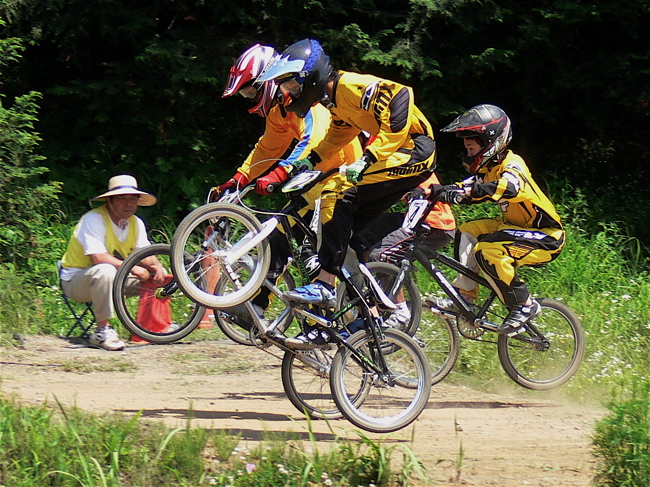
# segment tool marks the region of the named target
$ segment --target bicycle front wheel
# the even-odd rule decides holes
[[[171,246],[171,261],[173,273],[176,277],[181,288],[194,301],[208,308],[221,308],[233,306],[244,302],[256,293],[264,280],[270,265],[270,252],[267,238],[252,246],[247,243],[261,231],[262,226],[257,218],[249,211],[237,205],[220,203],[212,203],[197,208],[183,219],[174,233]],[[222,279],[227,279],[232,285],[229,292],[219,295],[214,293],[217,282]],[[202,277],[207,287],[200,287],[194,276],[198,274]],[[193,257],[189,265],[184,258],[188,253]]]
[[[135,251],[123,263],[118,269],[113,286],[113,300],[116,313],[123,325],[134,335],[144,340],[158,344],[175,342],[183,338],[192,332],[201,320],[206,309],[199,306],[191,300],[181,291],[173,277],[169,275],[163,284],[157,285],[150,281],[141,284],[130,271],[144,259],[154,256],[159,260],[165,269],[170,270],[170,244],[154,244]],[[160,312],[156,324],[146,323],[143,313],[144,308]],[[159,320],[162,316],[168,318],[169,322]]]
[[[418,417],[427,405],[431,389],[431,378],[430,371],[423,352],[410,336],[399,330],[389,328],[384,331],[384,342],[376,343],[371,333],[364,329],[351,336],[347,342],[350,348],[343,346],[339,348],[333,359],[330,376],[330,385],[334,401],[341,413],[354,425],[367,431],[378,433],[387,433],[406,427]],[[358,400],[358,390],[367,389],[362,402]],[[385,368],[380,366],[380,353],[387,364]],[[374,364],[380,371],[373,370],[369,364]],[[392,353],[384,353],[383,349],[390,349]]]
[[[584,333],[579,319],[565,304],[549,298],[537,299],[542,308],[542,314],[527,325],[525,331],[513,337],[498,335],[498,355],[504,371],[516,383],[526,388],[534,390],[549,390],[564,384],[574,375],[581,363],[584,352]]]
[[[408,271],[400,288],[395,288],[395,283],[400,272],[400,268],[392,264],[384,262],[370,262],[366,265],[380,285],[382,290],[386,293],[393,302],[403,301],[409,310],[410,319],[405,323],[400,324],[399,329],[413,336],[420,324],[422,316],[422,311],[421,296],[416,284],[410,275]],[[387,309],[382,309],[382,317],[385,323],[393,312]]]

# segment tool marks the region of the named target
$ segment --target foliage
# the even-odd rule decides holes
[[[0,105],[0,262],[10,262],[19,267],[25,267],[32,256],[36,241],[35,236],[37,227],[44,224],[46,215],[56,200],[61,184],[55,182],[43,183],[39,177],[47,172],[47,168],[38,165],[45,159],[35,153],[40,139],[33,129],[36,116],[38,93],[33,93],[16,98],[13,107],[6,108]]]
[[[20,65],[8,72],[2,90],[13,96],[26,88],[44,93],[39,130],[43,135],[42,147],[53,180],[65,180],[64,197],[75,205],[96,193],[110,176],[120,171],[135,174],[144,188],[160,195],[160,204],[143,212],[156,221],[165,217],[176,222],[203,199],[209,187],[231,175],[262,131],[263,120],[248,114],[239,98],[219,99],[230,65],[245,48],[258,41],[281,48],[307,35],[321,39],[336,68],[369,72],[413,85],[418,104],[437,128],[465,108],[484,101],[502,105],[512,118],[515,137],[512,146],[529,161],[535,173],[559,174],[590,193],[608,188],[615,202],[597,209],[608,219],[623,205],[624,211],[650,203],[650,193],[636,181],[647,179],[650,153],[644,150],[650,104],[648,87],[650,42],[645,30],[650,16],[650,0],[630,1],[606,0],[598,3],[544,2],[534,7],[510,0],[420,0],[381,2],[374,0],[292,2],[263,0],[231,4],[193,0],[130,2],[119,0],[20,2],[0,0],[0,15],[7,20],[6,35],[21,39],[28,46]],[[439,136],[439,167],[444,180],[459,175],[454,153],[459,149],[452,137]],[[644,240],[650,235],[647,212],[629,212],[629,233]]]
[[[240,439],[225,432],[193,427],[188,419],[187,428],[169,429],[161,423],[142,423],[138,414],[130,419],[122,415],[98,416],[84,413],[76,408],[66,409],[59,403],[57,411],[46,404],[31,407],[0,397],[0,465],[0,484],[7,487],[42,485],[73,486],[77,485],[104,486],[136,485],[143,487],[164,485],[177,486],[221,485],[242,486],[309,486],[399,485],[386,468],[395,447],[387,449],[380,443],[364,438],[356,444],[346,439],[336,439],[330,452],[322,453],[316,448],[315,439],[307,446],[288,433],[278,438],[265,437],[253,451],[238,445]],[[408,485],[409,473],[404,471],[399,481],[400,485]]]
[[[631,386],[626,388],[629,392],[613,398],[608,404],[609,414],[596,423],[593,439],[594,453],[598,461],[597,465],[596,486],[603,487],[607,486],[626,487],[643,487],[648,485],[650,481],[650,381],[634,381]]]
[[[41,331],[42,321],[40,317],[41,311],[38,307],[38,303],[34,300],[33,289],[20,274],[16,274],[15,270],[0,264],[0,345],[6,345],[12,343],[14,335],[28,332],[35,333]]]

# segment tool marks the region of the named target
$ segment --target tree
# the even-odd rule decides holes
[[[40,177],[49,170],[41,165],[45,157],[35,153],[41,138],[34,130],[34,124],[36,120],[37,104],[40,94],[34,91],[28,94],[17,97],[11,106],[5,108],[2,103],[4,97],[0,94],[0,263],[11,263],[20,268],[25,267],[36,246],[36,228],[44,223],[47,214],[56,200],[60,187],[60,182],[42,182]],[[0,39],[0,68],[20,59],[22,48],[19,38]]]

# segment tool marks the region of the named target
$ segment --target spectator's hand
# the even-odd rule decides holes
[[[425,199],[426,197],[426,193],[424,189],[418,187],[412,190],[405,194],[404,199],[405,203],[409,203],[413,200],[420,199]]]
[[[258,194],[263,195],[271,194],[279,186],[288,179],[288,174],[284,166],[280,166],[275,169],[266,175],[257,179],[255,185],[255,190]]]
[[[354,184],[360,182],[363,178],[363,173],[367,168],[369,164],[365,158],[361,158],[356,161],[350,165],[346,167],[346,177],[348,181]]]
[[[152,276],[148,269],[142,266],[138,265],[132,267],[130,271],[131,274],[135,275],[138,279],[139,281],[144,282],[148,281]]]
[[[155,284],[159,286],[163,284],[165,279],[166,273],[164,268],[160,262],[159,262],[155,265],[154,269],[154,273],[151,276],[151,278]]]

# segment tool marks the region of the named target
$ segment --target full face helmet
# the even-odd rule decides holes
[[[264,69],[273,59],[278,54],[273,47],[256,44],[244,52],[230,70],[225,91],[221,97],[225,98],[238,93],[250,103],[249,113],[256,113],[262,117],[267,116],[278,94],[278,87],[274,82],[256,83],[257,79]]]
[[[259,78],[258,82],[267,82],[272,79],[279,85],[282,95],[290,98],[286,110],[294,112],[300,117],[304,118],[312,106],[322,98],[332,70],[329,57],[324,52],[319,42],[313,39],[304,39],[289,46],[270,63]]]
[[[512,138],[511,123],[506,113],[500,108],[494,105],[482,104],[473,107],[458,117],[448,125],[441,129],[442,132],[455,132],[457,137],[470,137],[480,140],[481,150],[474,156],[463,155],[463,165],[467,167],[470,173],[475,174],[488,162],[494,159],[506,150]]]

